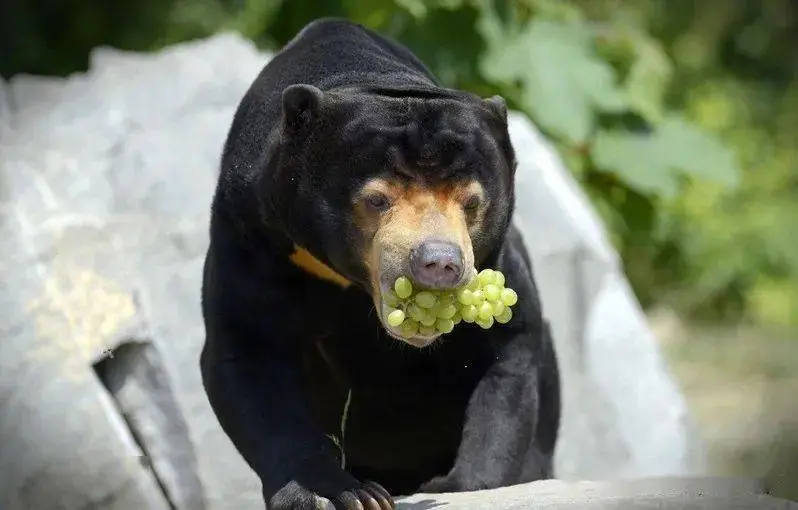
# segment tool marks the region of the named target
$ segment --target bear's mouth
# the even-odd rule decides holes
[[[384,299],[384,296],[393,292],[392,287],[384,283],[378,286],[376,290],[378,294],[374,299],[378,317],[381,325],[385,332],[394,339],[408,344],[417,348],[424,348],[431,344],[443,334],[437,331],[432,335],[427,335],[417,332],[411,336],[406,336],[401,327],[394,327],[387,323],[387,317],[392,309]]]
[[[417,348],[423,348],[432,344],[444,334],[440,331],[436,331],[431,334],[425,334],[419,331],[414,333],[412,336],[407,336],[405,331],[401,327],[394,327],[387,323],[387,315],[394,309],[385,301],[384,296],[393,293],[393,287],[387,283],[390,281],[395,281],[395,278],[388,278],[384,276],[378,280],[382,283],[374,286],[376,296],[374,296],[375,307],[381,325],[388,335],[397,340],[408,344]],[[472,267],[468,272],[467,270],[455,288],[465,285],[468,282],[475,276],[477,272],[476,268]],[[418,285],[414,281],[414,287],[420,290],[425,288]]]
[[[381,295],[378,299],[380,303],[380,307],[381,311],[378,313],[379,319],[384,330],[392,337],[396,340],[406,343],[417,348],[424,348],[436,341],[443,333],[437,332],[431,335],[425,335],[420,332],[415,333],[413,336],[405,336],[400,327],[393,327],[388,324],[386,320],[390,307],[386,304],[382,298],[382,294],[389,289],[382,289]]]

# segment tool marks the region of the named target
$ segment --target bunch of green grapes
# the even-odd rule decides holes
[[[505,276],[499,271],[484,268],[466,285],[453,291],[435,291],[425,290],[415,291],[410,280],[405,277],[399,277],[395,282],[393,292],[387,292],[383,297],[386,307],[387,322],[392,327],[399,328],[405,336],[409,337],[419,333],[426,336],[431,336],[437,332],[449,334],[459,322],[474,323],[487,330],[497,323],[504,324],[510,321],[513,315],[511,307],[517,303],[518,297],[516,292],[510,288],[505,287]]]

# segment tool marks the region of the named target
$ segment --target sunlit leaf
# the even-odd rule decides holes
[[[537,19],[521,32],[508,34],[500,41],[492,41],[481,62],[481,68],[484,74],[492,79],[507,83],[521,82],[523,92],[519,101],[532,115],[534,120],[546,130],[574,144],[584,142],[595,128],[597,111],[621,112],[625,107],[624,96],[617,85],[614,69],[594,54],[591,41],[583,25],[558,23]]]
[[[736,155],[730,147],[722,143],[720,139],[675,115],[670,115],[661,125],[658,130],[659,138],[663,146],[669,148],[669,154],[672,167],[679,169],[692,176],[723,183],[731,187],[736,186],[739,180],[740,174]]]
[[[646,194],[674,196],[678,188],[678,181],[667,159],[667,148],[663,147],[655,136],[643,134],[635,134],[626,132],[600,131],[593,142],[591,154],[595,163],[601,169],[613,172],[617,175],[630,187]]]
[[[639,36],[634,38],[634,47],[635,57],[624,84],[630,109],[636,112],[651,123],[657,123],[662,117],[663,100],[670,80],[672,70],[670,61],[663,49],[659,44],[647,38]]]
[[[668,118],[650,134],[641,134],[618,131],[600,131],[594,140],[591,153],[594,161],[599,168],[614,172],[631,187],[643,193],[671,197],[678,191],[679,177],[686,176],[715,181],[730,186],[736,185],[739,177],[739,171],[734,153],[715,138],[677,117]]]
[[[409,12],[414,17],[419,19],[425,17],[427,13],[427,8],[423,0],[393,0],[397,5],[402,8]]]

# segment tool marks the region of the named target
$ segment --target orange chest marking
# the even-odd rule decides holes
[[[350,281],[316,258],[303,248],[295,245],[295,250],[290,257],[291,262],[308,273],[316,277],[333,283],[345,288],[351,285]]]

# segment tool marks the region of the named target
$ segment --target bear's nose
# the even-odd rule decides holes
[[[454,287],[460,280],[463,273],[462,251],[455,243],[433,240],[429,240],[422,243],[410,251],[410,268],[413,279],[423,286],[438,289]]]

